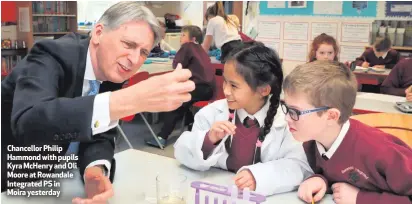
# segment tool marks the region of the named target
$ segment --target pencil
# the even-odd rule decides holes
[[[312,204],[314,204],[314,199],[312,197]]]

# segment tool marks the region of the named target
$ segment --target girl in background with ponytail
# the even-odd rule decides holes
[[[281,63],[279,58],[275,51],[258,42],[248,42],[234,49],[230,54],[225,64],[224,71],[224,83],[223,87],[226,98],[215,102],[201,109],[196,115],[192,130],[183,133],[175,144],[175,158],[180,162],[190,168],[202,171],[215,167],[221,168],[236,173],[233,179],[236,185],[241,189],[248,188],[264,195],[271,195],[295,190],[304,179],[310,176],[312,172],[308,164],[302,145],[293,138],[285,121],[285,116],[279,107],[283,78]]]
[[[224,63],[228,54],[235,48],[242,44],[241,38],[238,32],[238,26],[235,21],[230,18],[225,14],[223,4],[220,0],[208,8],[205,14],[205,18],[208,23],[207,24],[206,35],[202,45],[206,52],[208,52],[211,45],[213,41],[214,41],[217,48],[221,50],[221,62]]]

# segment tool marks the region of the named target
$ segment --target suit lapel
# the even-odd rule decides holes
[[[83,84],[86,67],[87,53],[90,40],[90,38],[89,37],[85,38],[80,38],[79,36],[79,55],[78,66],[76,74],[76,80],[74,93],[75,97],[78,97],[82,95]]]

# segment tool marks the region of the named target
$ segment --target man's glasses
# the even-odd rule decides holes
[[[294,108],[288,107],[285,103],[284,101],[280,101],[280,103],[282,110],[285,114],[289,114],[292,120],[297,121],[299,120],[299,116],[302,115],[317,112],[327,110],[331,108],[329,107],[321,107],[309,110],[307,110],[301,111]]]

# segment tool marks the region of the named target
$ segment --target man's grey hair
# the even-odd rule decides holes
[[[114,30],[118,28],[123,24],[132,21],[143,21],[149,24],[154,36],[154,43],[153,47],[159,43],[162,38],[161,33],[161,29],[156,18],[152,12],[146,7],[142,6],[140,2],[123,1],[113,5],[105,11],[97,23],[102,23],[105,27],[105,29]]]

